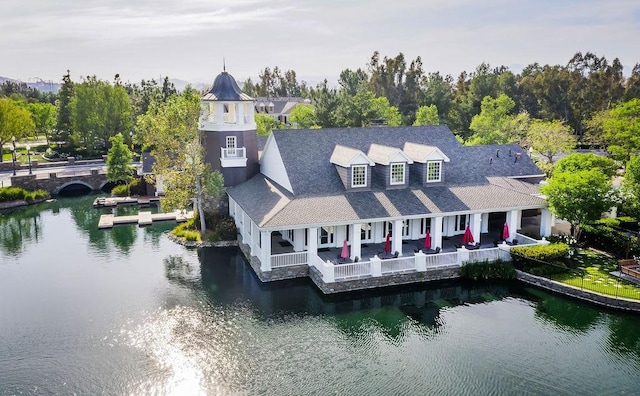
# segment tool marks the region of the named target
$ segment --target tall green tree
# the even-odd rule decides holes
[[[470,128],[473,132],[467,143],[471,145],[482,144],[503,144],[521,141],[529,127],[529,120],[528,115],[523,113],[516,115],[510,114],[515,106],[515,102],[506,95],[502,94],[495,99],[487,95],[482,101],[481,112],[472,118]]]
[[[294,128],[305,129],[318,128],[314,105],[309,104],[301,103],[294,107],[290,114],[290,119],[292,123]]]
[[[269,136],[274,129],[280,129],[284,126],[280,121],[271,116],[267,114],[261,113],[256,113],[255,115],[256,129],[256,133],[260,136]]]
[[[330,128],[338,126],[336,116],[336,112],[339,102],[338,93],[336,89],[330,88],[327,85],[327,80],[325,79],[323,83],[319,84],[311,93],[315,109],[316,118],[319,126],[325,128]]]
[[[575,147],[577,140],[569,127],[559,120],[550,121],[538,120],[534,120],[531,124],[527,133],[525,140],[534,151],[547,158],[549,163],[554,163],[554,157],[561,153],[567,152],[571,150]]]
[[[133,155],[124,141],[123,134],[119,133],[110,138],[111,147],[108,151],[106,164],[107,166],[107,171],[106,176],[108,181],[115,183],[122,181],[124,181],[127,187],[127,193],[129,196],[129,186],[134,177],[133,176],[135,170],[132,165],[133,159]]]
[[[439,125],[438,108],[433,104],[429,106],[421,106],[417,111],[416,115],[416,119],[413,124],[414,126],[429,125]]]
[[[640,215],[640,155],[632,155],[630,159],[626,164],[623,185],[622,184],[625,200],[625,211],[631,213],[636,216]]]
[[[594,169],[610,178],[616,174],[618,168],[615,162],[609,158],[591,153],[574,153],[557,161],[554,167],[553,175],[566,172],[573,173],[584,171],[592,170]]]
[[[57,142],[68,143],[70,134],[73,132],[72,127],[72,107],[71,103],[74,95],[74,84],[70,77],[70,72],[68,69],[67,72],[63,77],[63,82],[58,93],[58,98],[56,105],[58,112],[57,116],[56,131],[54,138]]]
[[[49,103],[30,103],[28,106],[28,110],[30,111],[35,128],[36,133],[39,135],[44,135],[48,145],[49,144],[52,132],[56,124],[56,110],[55,106]]]
[[[137,132],[144,144],[152,148],[151,154],[156,160],[153,170],[154,174],[162,178],[165,189],[165,198],[160,202],[164,210],[185,209],[191,200],[195,199],[195,206],[200,222],[200,231],[204,234],[206,230],[203,202],[206,197],[208,181],[213,180],[210,176],[210,169],[204,164],[204,150],[200,141],[200,134],[198,124],[200,113],[200,95],[194,90],[188,87],[182,94],[169,97],[167,101],[152,104],[147,113],[138,119]]]
[[[612,188],[611,178],[595,169],[572,172],[555,173],[545,186],[541,187],[541,192],[546,195],[551,211],[559,218],[567,220],[572,225],[573,236],[579,239],[582,226],[601,218],[602,214],[615,205],[616,195]]]
[[[634,99],[620,104],[603,115],[602,123],[603,137],[608,146],[608,151],[621,160],[627,160],[633,152],[640,150],[640,99]]]
[[[31,117],[31,113],[19,102],[6,98],[0,98],[0,152],[2,152],[3,147],[7,142],[11,142],[13,138],[19,139],[33,132],[35,128],[34,122]],[[0,154],[0,163],[2,160]]]

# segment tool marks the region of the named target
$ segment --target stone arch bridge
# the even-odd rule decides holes
[[[91,169],[87,170],[80,170],[68,171],[68,170],[52,173],[40,173],[28,175],[11,176],[11,186],[20,187],[30,190],[41,189],[47,191],[53,195],[57,195],[66,188],[72,186],[84,186],[93,191],[100,191],[108,182],[106,178],[106,170],[102,169]]]

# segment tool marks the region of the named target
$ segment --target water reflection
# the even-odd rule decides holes
[[[14,211],[0,212],[0,248],[9,256],[13,256],[18,255],[24,251],[28,244],[37,244],[39,239],[42,234],[40,214],[42,204],[32,206]]]
[[[119,207],[114,209],[108,208],[93,209],[92,204],[97,195],[90,195],[85,197],[61,198],[48,202],[8,211],[0,212],[0,249],[7,255],[21,255],[31,244],[36,244],[43,235],[41,214],[49,212],[55,215],[60,215],[61,211],[69,211],[74,224],[79,233],[70,237],[88,238],[89,244],[98,252],[107,252],[110,248],[114,248],[123,255],[129,255],[138,238],[137,225],[117,226],[111,229],[102,230],[97,227],[101,214],[115,213],[119,216],[136,213],[140,208],[136,206]],[[144,242],[153,246],[157,247],[163,234],[175,227],[175,222],[164,222],[146,228],[143,234]],[[143,209],[157,214],[159,208],[155,206]]]

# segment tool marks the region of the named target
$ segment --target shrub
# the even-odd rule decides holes
[[[585,225],[583,228],[583,238],[588,245],[615,255],[618,257],[623,257],[627,255],[636,255],[640,254],[640,248],[638,245],[638,238],[627,233],[627,232],[603,225]]]
[[[524,246],[518,247],[513,247],[511,250],[512,255],[516,255],[528,259],[550,262],[561,260],[567,256],[570,250],[569,246],[564,243],[552,243],[547,245]]]
[[[566,272],[568,269],[564,264],[560,262],[556,262],[551,265],[540,265],[529,269],[529,272],[534,275],[543,276],[558,273]]]
[[[18,200],[24,200],[28,202],[31,202],[38,199],[44,199],[49,197],[49,193],[43,190],[29,191],[19,187],[5,187],[0,189],[0,202],[4,202]]]
[[[193,218],[177,225],[171,232],[175,236],[186,239],[188,241],[201,241],[200,232],[196,228],[194,218]]]
[[[124,185],[116,185],[111,191],[111,195],[113,196],[120,197],[124,197],[128,196],[128,191],[127,186],[123,184]]]
[[[515,278],[516,273],[513,264],[510,262],[502,260],[491,261],[486,260],[481,262],[472,262],[464,263],[460,269],[460,275],[467,278],[475,280],[482,279],[510,279]]]

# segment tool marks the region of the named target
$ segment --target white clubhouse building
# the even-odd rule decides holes
[[[501,241],[503,231],[508,228],[508,242],[522,244],[539,242],[518,233],[524,212],[538,218],[540,236],[549,236],[553,219],[536,185],[544,176],[519,145],[462,146],[447,126],[346,128],[303,130],[275,130],[267,139],[258,159],[253,112],[246,110],[251,99],[242,93],[231,76],[224,72],[217,78],[213,88],[202,99],[201,130],[207,143],[208,161],[234,181],[227,184],[230,215],[235,219],[242,248],[260,279],[271,280],[310,275],[314,281],[330,284],[402,274],[409,275],[402,283],[409,283],[412,275],[438,268],[457,268],[463,261],[508,258],[508,246]],[[458,243],[468,227],[477,244],[471,251]],[[380,254],[386,247],[394,256],[383,260]],[[429,234],[431,250],[422,249]],[[223,79],[226,91],[217,86]],[[348,251],[347,258],[342,250],[346,243]]]

